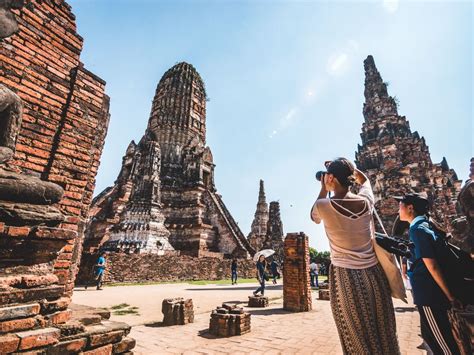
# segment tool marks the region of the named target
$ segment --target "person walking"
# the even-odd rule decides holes
[[[318,278],[319,274],[319,265],[313,260],[311,264],[310,265],[310,278],[311,286],[313,287],[317,287],[319,288]]]
[[[264,255],[260,255],[258,260],[256,264],[257,274],[257,278],[260,285],[257,289],[257,290],[252,293],[255,297],[260,292],[262,297],[263,295],[264,297],[265,286],[265,282],[267,277],[266,271],[267,263]]]
[[[316,223],[323,223],[329,242],[331,253],[331,264],[329,268],[330,302],[333,315],[337,328],[344,354],[378,354],[383,355],[400,354],[396,330],[396,323],[389,283],[375,253],[372,240],[374,228],[372,213],[374,206],[374,197],[370,183],[366,176],[344,157],[325,163],[327,171],[322,173],[320,193],[311,211],[311,218]],[[359,194],[353,194],[348,190],[355,181],[360,185]],[[328,196],[328,192],[334,192],[333,197]]]
[[[231,279],[232,285],[238,284],[237,283],[237,270],[238,264],[237,266],[237,261],[234,257],[231,264]]]
[[[418,309],[420,316],[421,335],[434,354],[461,354],[453,336],[451,324],[448,317],[448,309],[452,307],[457,308],[463,307],[449,289],[442,271],[442,260],[439,260],[436,243],[441,236],[437,235],[431,226],[429,220],[429,203],[427,199],[417,193],[411,193],[401,197],[395,197],[399,202],[399,214],[400,220],[410,223],[409,232],[409,238],[412,243],[411,250],[412,255],[409,261],[411,265],[408,270],[408,274],[411,284],[414,302]]]
[[[106,254],[105,252],[101,252],[97,261],[96,268],[96,289],[98,290],[102,290],[102,288],[103,278],[106,266]]]
[[[277,279],[280,278],[279,266],[275,259],[274,258],[270,264],[270,268],[272,273],[272,280],[273,284],[277,284]]]

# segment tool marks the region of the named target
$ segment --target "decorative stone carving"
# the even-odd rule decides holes
[[[104,246],[107,250],[117,251],[121,250],[139,252],[148,252],[160,254],[174,250],[168,240],[170,234],[164,225],[165,218],[162,213],[160,197],[160,151],[159,144],[151,139],[150,135],[145,135],[137,146],[133,148],[134,162],[129,177],[133,185],[129,201],[121,214],[119,224],[113,228],[110,238]]]

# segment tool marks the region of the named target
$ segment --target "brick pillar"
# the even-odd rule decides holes
[[[283,289],[284,309],[289,311],[298,312],[310,311],[312,308],[312,303],[310,282],[309,269],[309,246],[308,237],[302,232],[298,233],[291,233],[287,234],[284,243],[284,251],[285,255],[283,273]]]

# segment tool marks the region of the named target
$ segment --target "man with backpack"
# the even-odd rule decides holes
[[[421,334],[424,340],[429,346],[435,355],[442,354],[459,354],[458,347],[452,333],[452,328],[448,316],[448,308],[453,307],[458,308],[462,306],[449,288],[442,271],[444,263],[442,250],[443,246],[442,236],[436,233],[434,227],[429,221],[429,201],[419,194],[411,193],[401,197],[395,197],[399,202],[399,214],[400,220],[410,223],[409,234],[410,241],[414,244],[411,248],[411,266],[408,273],[412,287],[414,302],[420,312]]]

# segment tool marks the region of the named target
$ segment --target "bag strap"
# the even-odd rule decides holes
[[[373,212],[377,219],[384,233],[384,234],[388,236],[388,235],[385,229],[382,221],[377,211],[374,206],[373,211]]]

